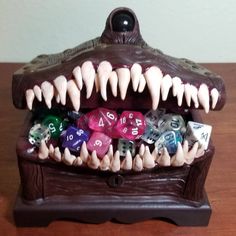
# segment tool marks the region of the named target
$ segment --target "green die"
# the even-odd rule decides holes
[[[49,128],[40,124],[36,124],[29,130],[28,140],[31,144],[39,147],[42,140],[44,140],[46,142],[50,139],[51,135]]]
[[[61,119],[60,117],[52,115],[48,115],[43,119],[42,124],[47,127],[48,127],[51,133],[51,137],[54,138],[58,138],[63,130],[64,130],[67,125],[67,123],[66,121]]]

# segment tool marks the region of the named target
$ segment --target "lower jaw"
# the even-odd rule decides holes
[[[139,139],[134,141],[136,145],[135,154],[133,155],[130,164],[130,157],[127,164],[127,156],[121,156],[117,154],[117,148],[118,139],[112,139],[112,144],[113,154],[109,148],[107,155],[110,158],[99,158],[90,152],[89,151],[86,157],[85,154],[71,152],[69,153],[62,149],[59,139],[55,140],[51,139],[46,145],[47,149],[43,154],[42,150],[31,145],[28,141],[28,134],[29,130],[42,113],[42,109],[36,109],[34,112],[27,116],[24,127],[17,144],[17,155],[28,160],[57,164],[55,165],[62,164],[69,166],[74,166],[79,169],[84,168],[102,171],[119,172],[137,172],[151,170],[159,168],[166,168],[172,166],[173,168],[192,164],[204,158],[209,151],[212,152],[212,146],[209,145],[208,149],[204,151],[199,149],[197,154],[193,160],[189,160],[185,159],[179,162],[174,155],[170,156],[170,160],[164,159],[162,158],[163,154],[156,154],[154,148],[155,148],[154,144],[148,144]],[[202,123],[201,119],[197,111],[184,110],[180,108],[168,109],[167,112],[174,113],[182,115],[185,121],[194,121]],[[141,153],[141,143],[145,144],[145,151],[150,150],[150,155],[144,156],[144,153]],[[129,109],[132,110],[138,111],[144,114],[149,110],[147,109]],[[64,115],[68,111],[66,108],[60,108],[59,113]],[[90,108],[83,108],[79,111],[85,113],[90,112]],[[58,108],[49,110],[45,109],[46,112],[53,113],[53,111],[58,110]],[[55,155],[55,150],[59,148],[60,154]],[[118,113],[126,109],[115,109]]]

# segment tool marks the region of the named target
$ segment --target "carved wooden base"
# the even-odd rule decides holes
[[[72,220],[90,223],[102,223],[110,220],[115,222],[128,223],[132,223],[154,218],[169,221],[181,226],[207,226],[211,215],[211,208],[204,190],[204,195],[203,204],[198,207],[194,206],[184,199],[178,200],[172,197],[162,196],[146,196],[141,198],[136,197],[102,196],[89,196],[83,195],[76,198],[61,198],[59,197],[40,201],[28,203],[23,202],[20,191],[19,190],[14,209],[14,217],[16,225],[22,227],[31,226],[46,226],[55,220]]]

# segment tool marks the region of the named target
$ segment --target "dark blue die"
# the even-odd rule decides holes
[[[62,147],[64,148],[68,148],[70,151],[75,152],[79,152],[82,144],[83,144],[84,141],[87,142],[89,138],[89,134],[88,132],[81,129],[77,128],[73,126],[69,126],[66,131],[62,138],[63,139],[62,143]]]

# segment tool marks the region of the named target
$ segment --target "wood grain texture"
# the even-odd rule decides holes
[[[51,235],[62,234],[73,235],[77,234],[82,235],[130,235],[130,234],[143,235],[236,235],[235,219],[236,207],[236,173],[235,168],[236,160],[233,152],[234,142],[236,135],[236,128],[235,124],[236,116],[236,84],[235,80],[236,74],[236,64],[205,64],[205,66],[223,76],[226,85],[227,93],[227,103],[223,111],[217,112],[212,112],[207,115],[202,113],[203,119],[206,123],[213,125],[213,142],[216,148],[216,152],[206,182],[206,189],[213,211],[209,226],[207,227],[178,227],[172,224],[155,220],[150,220],[140,223],[128,225],[115,224],[110,222],[97,225],[91,225],[64,221],[54,222],[46,228],[24,228],[16,229],[12,216],[12,208],[19,184],[19,175],[15,150],[15,144],[25,115],[24,111],[17,110],[13,107],[11,97],[11,75],[21,65],[17,64],[0,64],[0,104],[1,110],[0,121],[1,127],[0,148],[1,153],[0,164],[0,234],[3,235]]]

